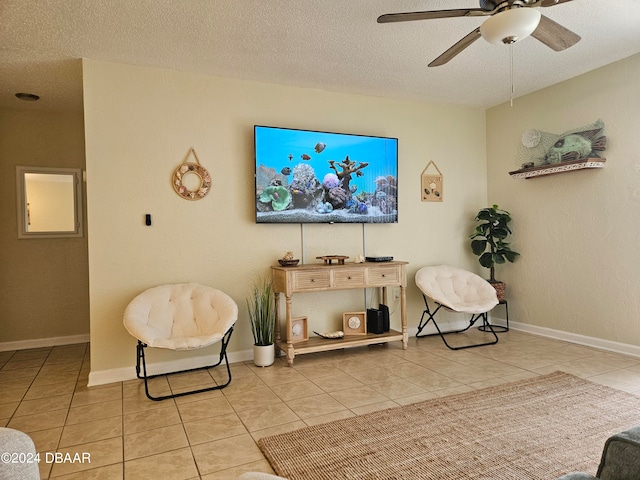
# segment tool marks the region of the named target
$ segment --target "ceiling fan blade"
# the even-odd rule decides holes
[[[581,37],[554,21],[542,14],[539,25],[532,34],[532,36],[552,49],[556,51],[561,51],[572,46],[580,41]]]
[[[483,16],[490,15],[491,11],[478,8],[476,9],[463,9],[443,10],[433,11],[413,12],[386,14],[379,16],[377,20],[378,23],[385,23],[400,22],[433,19],[472,16]]]
[[[542,7],[549,7],[568,2],[573,0],[541,0],[540,5]]]
[[[473,31],[459,41],[438,57],[434,60],[427,66],[434,67],[444,65],[469,46],[474,42],[481,37],[479,26]]]

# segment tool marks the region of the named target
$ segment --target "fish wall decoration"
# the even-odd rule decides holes
[[[522,135],[522,143],[517,150],[517,160],[521,168],[509,174],[517,178],[528,178],[532,176],[544,175],[583,168],[602,168],[606,160],[601,158],[601,153],[607,148],[607,138],[604,134],[604,122],[599,119],[593,124],[581,127],[559,134],[555,134],[534,129],[526,130]]]
[[[529,168],[557,164],[569,161],[574,161],[589,158],[600,158],[600,153],[606,149],[607,139],[604,135],[604,122],[597,120],[594,124],[571,130],[558,135],[533,129],[525,131],[522,137],[522,144],[518,152],[518,159],[521,163],[521,168]]]

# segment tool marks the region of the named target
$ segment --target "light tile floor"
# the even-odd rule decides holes
[[[233,382],[227,389],[157,402],[147,400],[139,380],[86,388],[89,369],[89,345],[85,344],[0,353],[0,425],[16,428],[31,435],[41,456],[40,469],[42,478],[81,479],[150,479],[191,480],[233,479],[246,470],[273,472],[254,441],[261,437],[324,422],[561,370],[632,393],[640,395],[640,359],[519,332],[501,333],[498,345],[458,351],[447,350],[439,338],[410,339],[407,351],[397,343],[297,356],[292,369],[280,357],[272,367],[258,368],[248,362],[232,365]],[[213,385],[220,375],[215,370],[154,379],[153,393],[177,391],[199,385]],[[70,459],[89,452],[91,462],[51,463],[54,452],[68,453]]]

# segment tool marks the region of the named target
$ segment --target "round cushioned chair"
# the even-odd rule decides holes
[[[419,269],[415,276],[416,284],[423,294],[425,309],[420,320],[416,337],[420,338],[432,334],[420,334],[431,320],[446,346],[453,350],[493,344],[498,343],[498,338],[487,318],[487,313],[499,304],[495,289],[489,282],[474,273],[458,268],[446,265],[429,266]],[[460,333],[469,330],[479,318],[483,320],[483,328],[493,333],[493,341],[455,347],[450,346],[444,335],[451,333]],[[472,315],[468,326],[463,329],[442,332],[435,320],[435,315],[443,307],[450,311],[468,314]],[[431,313],[427,298],[431,298],[438,307]]]
[[[0,453],[6,454],[21,454],[18,458],[19,462],[3,461],[0,467],[0,478],[4,480],[39,480],[40,478],[36,448],[34,443],[30,436],[23,432],[10,428],[1,427],[0,430]]]
[[[210,287],[192,283],[163,285],[148,289],[136,296],[129,304],[124,313],[123,323],[128,332],[138,340],[136,371],[137,377],[144,380],[146,396],[153,400],[159,400],[224,388],[232,381],[226,350],[238,315],[238,308],[233,299],[223,292]],[[221,342],[219,359],[216,364],[172,373],[183,373],[189,371],[215,367],[225,362],[228,379],[226,383],[211,387],[164,396],[156,397],[149,394],[148,380],[159,375],[147,375],[145,356],[145,347],[151,347],[178,350],[188,350],[206,347]]]

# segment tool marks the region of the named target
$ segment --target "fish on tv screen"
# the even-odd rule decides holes
[[[256,205],[256,223],[398,223],[398,140],[393,138],[292,129],[256,125],[254,129]]]

